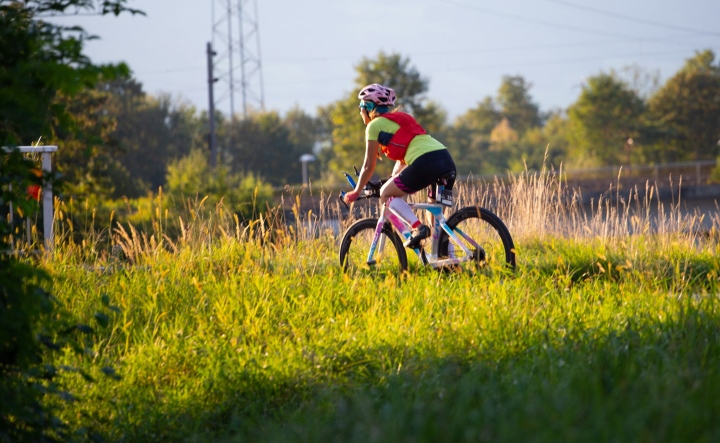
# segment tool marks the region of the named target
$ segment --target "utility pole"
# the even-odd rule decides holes
[[[212,169],[216,169],[218,156],[217,149],[217,144],[215,128],[214,90],[214,83],[218,80],[214,77],[213,62],[213,58],[216,54],[212,48],[212,44],[208,41],[206,50],[207,54],[208,76],[208,86],[209,108],[208,112],[209,132],[209,136],[208,140],[210,153],[210,164]]]

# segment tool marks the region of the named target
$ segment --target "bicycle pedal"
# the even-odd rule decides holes
[[[414,234],[403,243],[406,248],[415,249],[419,247],[422,240],[431,236],[430,228],[425,225],[421,225],[417,230],[415,230]]]

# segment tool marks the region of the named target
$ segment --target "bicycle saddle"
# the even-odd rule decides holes
[[[456,179],[456,171],[449,171],[439,176],[435,183],[438,185],[442,185],[445,189],[452,190]]]

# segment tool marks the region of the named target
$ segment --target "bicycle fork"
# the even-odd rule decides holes
[[[372,243],[368,255],[366,262],[368,265],[372,265],[376,264],[375,256],[376,252],[382,253],[385,245],[386,238],[381,235],[386,220],[388,220],[406,240],[412,235],[406,223],[396,214],[391,209],[386,213],[387,207],[383,205],[381,211]],[[419,249],[414,250],[419,254]]]
[[[381,234],[385,222],[384,209],[379,216],[378,221],[374,235],[368,254],[366,261],[367,265],[372,265],[376,264],[375,255],[376,250],[383,251],[385,239]]]

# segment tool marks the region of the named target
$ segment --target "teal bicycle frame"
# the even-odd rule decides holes
[[[414,251],[423,264],[438,268],[460,264],[474,259],[474,255],[460,238],[461,237],[477,250],[482,250],[481,246],[458,228],[452,229],[447,223],[443,212],[444,206],[440,204],[428,203],[408,203],[413,210],[424,210],[430,213],[433,221],[431,246],[429,252],[422,248],[415,248]],[[385,237],[381,233],[386,220],[390,222],[406,241],[411,235],[408,222],[397,213],[383,204],[374,237],[369,250],[366,262],[370,265],[375,264],[374,256],[377,251],[383,252]],[[443,230],[447,234],[454,247],[460,248],[464,253],[461,258],[450,257],[439,259],[440,239],[440,234]]]

